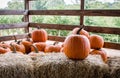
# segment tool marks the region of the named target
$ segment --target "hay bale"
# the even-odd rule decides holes
[[[115,56],[117,57],[109,57],[107,64],[109,65],[109,75],[106,77],[111,78],[120,78],[120,55],[119,57]]]
[[[29,56],[21,54],[18,54],[14,53],[16,54],[11,53],[7,53],[7,54],[0,55],[0,78],[34,78],[34,77],[33,70],[34,72],[33,62]]]
[[[35,63],[35,67],[34,67],[35,69],[34,70],[35,78],[103,78],[106,73],[108,73],[109,69],[108,65],[104,63],[99,55],[90,55],[84,60],[72,60],[67,58],[64,54],[65,53],[49,53],[44,56],[42,57],[36,57],[38,58],[34,61]]]

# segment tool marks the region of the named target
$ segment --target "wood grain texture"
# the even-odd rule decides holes
[[[20,28],[24,28],[28,27],[28,23],[26,22],[22,22],[22,23],[10,24],[0,24],[0,30],[7,29],[9,29]]]
[[[83,28],[89,32],[101,33],[112,34],[116,34],[120,35],[120,28],[106,27],[92,26],[85,26],[85,28]],[[71,30],[75,28],[76,27],[81,27],[81,25],[63,25],[59,24],[61,25],[57,24],[47,24],[33,23],[29,23],[29,27],[35,27],[40,26],[42,28],[54,29],[63,30]]]
[[[24,10],[0,10],[0,15],[27,15],[28,13],[28,11]]]

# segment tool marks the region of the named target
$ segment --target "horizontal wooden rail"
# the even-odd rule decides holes
[[[1,36],[0,38],[0,42],[3,41],[5,41],[14,40],[14,36],[16,36],[17,39],[21,39],[26,38],[27,34],[22,34],[20,35],[15,35],[5,36]]]
[[[22,23],[10,24],[0,24],[0,30],[5,29],[9,29],[20,28],[24,28],[28,27],[28,23],[26,22],[22,22]]]
[[[81,15],[88,16],[120,16],[120,10],[29,10],[29,15],[68,15],[77,16]]]
[[[0,15],[27,15],[28,14],[28,10],[0,10]]]
[[[71,30],[76,27],[80,27],[80,25],[66,25],[52,24],[47,24],[33,23],[29,23],[29,27],[35,27],[40,26],[42,28],[54,29],[63,30]],[[120,28],[107,27],[103,27],[91,26],[85,26],[85,30],[87,30],[89,32],[104,33],[109,34],[119,34],[120,36]]]

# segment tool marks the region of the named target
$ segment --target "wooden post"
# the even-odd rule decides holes
[[[84,16],[83,12],[84,8],[84,1],[86,0],[81,0],[81,6],[80,6],[82,13],[80,16],[80,25],[84,25]]]
[[[29,22],[29,13],[28,15],[29,9],[29,0],[24,0],[24,4],[25,8],[24,8],[27,13],[24,15],[23,21],[25,22]],[[25,32],[28,33],[29,31],[29,26],[25,28]],[[28,23],[28,25],[29,25],[29,24]]]

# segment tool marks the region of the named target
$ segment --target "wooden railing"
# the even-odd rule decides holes
[[[34,1],[32,0],[25,0],[25,10],[0,10],[0,15],[24,15],[24,23],[18,24],[0,24],[0,30],[5,29],[21,28],[25,28],[26,29],[26,33],[29,32],[29,28],[39,26],[42,28],[52,29],[63,30],[71,30],[76,27],[81,27],[79,26],[84,25],[86,30],[89,32],[102,33],[109,34],[113,34],[120,35],[120,28],[107,27],[106,25],[106,27],[92,26],[85,26],[84,24],[84,17],[87,16],[99,16],[116,17],[120,17],[120,10],[85,10],[84,7],[84,0],[81,0],[81,3],[80,10],[29,10],[29,1]],[[29,22],[29,15],[54,15],[71,16],[79,16],[80,18],[80,25],[70,25],[54,24],[43,24],[39,23]],[[104,47],[109,48],[120,49],[120,43],[105,42],[105,43]],[[48,39],[51,40],[57,41],[61,41],[63,42],[65,38],[66,37],[54,36],[49,36]],[[9,36],[0,37],[0,41],[12,40],[13,39],[13,35]],[[18,39],[23,38],[27,37],[26,36],[26,34],[22,34],[24,35],[16,35]]]

